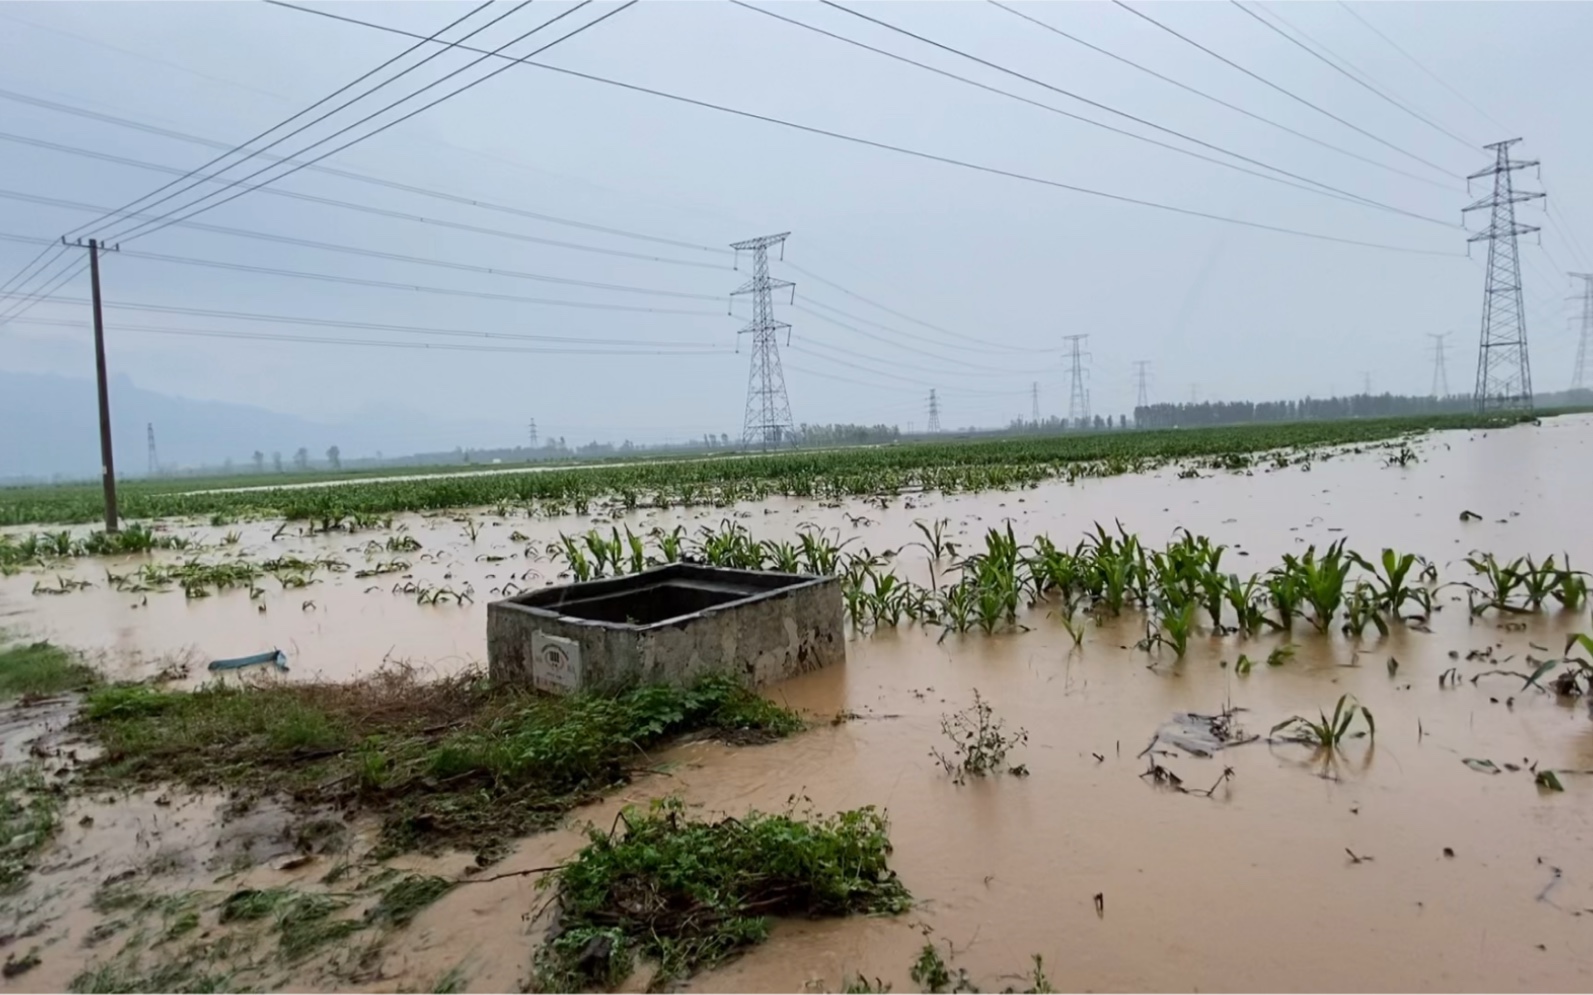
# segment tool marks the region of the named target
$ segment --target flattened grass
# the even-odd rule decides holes
[[[90,687],[99,681],[97,672],[67,651],[48,642],[35,643],[0,649],[0,700],[18,697],[47,696]]]
[[[282,795],[309,808],[354,806],[379,813],[384,821],[383,847],[392,851],[462,844],[489,850],[510,838],[548,826],[567,810],[620,783],[647,764],[646,749],[685,733],[704,732],[738,738],[779,737],[802,728],[801,719],[725,677],[707,677],[688,687],[642,686],[614,696],[592,695],[552,698],[512,689],[494,689],[475,676],[424,684],[405,672],[388,672],[353,684],[284,683],[253,687],[210,686],[193,692],[160,691],[146,686],[110,686],[89,693],[79,724],[105,747],[85,774],[90,783],[176,783],[195,788],[246,788]]]

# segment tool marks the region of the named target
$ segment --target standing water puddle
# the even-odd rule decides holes
[[[779,923],[770,942],[690,983],[700,991],[835,989],[856,973],[912,991],[906,970],[927,938],[986,990],[1018,986],[1036,953],[1059,989],[1587,990],[1593,986],[1593,775],[1593,725],[1586,706],[1480,672],[1558,653],[1569,631],[1593,631],[1587,612],[1469,620],[1462,594],[1447,588],[1428,632],[1397,624],[1387,638],[1318,637],[1297,622],[1294,657],[1276,668],[1262,662],[1281,637],[1195,637],[1184,660],[1135,649],[1145,630],[1138,613],[1087,625],[1081,648],[1043,608],[1022,617],[1030,632],[958,635],[905,627],[850,640],[848,664],[782,683],[770,695],[820,717],[849,717],[766,747],[685,744],[660,758],[667,775],[643,779],[575,817],[606,827],[621,806],[676,792],[706,813],[783,809],[793,797],[824,812],[870,804],[889,811],[895,866],[919,904],[901,918]],[[1460,559],[1475,548],[1506,556],[1568,552],[1577,566],[1593,565],[1593,532],[1584,527],[1586,495],[1593,490],[1593,418],[1564,418],[1502,431],[1430,436],[1413,467],[1384,469],[1379,454],[1340,457],[1275,472],[1179,480],[1172,471],[1007,493],[909,498],[914,506],[767,501],[741,520],[756,538],[789,538],[803,521],[834,529],[877,551],[917,540],[914,519],[947,518],[963,543],[1010,518],[1020,542],[1041,531],[1070,546],[1095,522],[1118,522],[1158,545],[1182,527],[1230,547],[1223,567],[1245,574],[1341,537],[1367,555],[1387,545],[1431,558],[1444,581],[1469,576]],[[96,561],[66,571],[97,586],[68,595],[33,595],[30,573],[0,581],[0,612],[29,635],[147,663],[184,652],[199,660],[283,647],[294,671],[341,680],[400,657],[445,672],[485,657],[484,606],[511,576],[529,587],[558,573],[540,550],[561,531],[585,531],[589,519],[504,519],[477,513],[478,536],[448,518],[401,518],[422,549],[405,555],[419,584],[473,589],[475,603],[421,606],[391,589],[401,575],[356,579],[367,534],[270,540],[274,525],[244,525],[234,551],[251,558],[341,556],[352,568],[301,588],[185,599],[180,591],[136,596],[109,590]],[[417,990],[459,965],[472,990],[511,990],[525,979],[539,927],[522,919],[547,898],[529,874],[458,888],[424,911],[387,954],[373,988]],[[971,706],[975,688],[1029,742],[1012,757],[1031,773],[954,783],[931,758],[943,715]],[[1330,754],[1265,738],[1271,726],[1297,713],[1313,718],[1348,692],[1375,713],[1377,733]],[[1201,757],[1179,746],[1171,716],[1229,714],[1244,734],[1263,738]],[[575,826],[525,840],[494,873],[547,866],[582,843]],[[718,523],[728,512],[673,511],[624,517],[633,529]],[[922,549],[902,551],[897,571],[927,581]],[[1151,761],[1176,774],[1188,792],[1142,776]],[[1536,787],[1533,768],[1560,770],[1563,793]],[[1501,773],[1478,773],[1465,759],[1491,759]],[[1248,674],[1235,673],[1240,652],[1259,662]],[[225,530],[192,529],[211,543]],[[1462,682],[1439,682],[1454,666]]]

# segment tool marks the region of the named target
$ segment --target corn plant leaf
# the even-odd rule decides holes
[[[1558,665],[1558,660],[1551,659],[1543,662],[1528,676],[1523,686],[1523,690],[1531,686],[1537,686],[1538,679],[1540,678]]]
[[[1541,770],[1536,774],[1535,781],[1536,785],[1547,790],[1557,792],[1564,791],[1564,787],[1553,770]]]
[[[1492,760],[1473,758],[1464,758],[1462,762],[1469,768],[1475,771],[1490,774],[1497,774],[1501,772],[1497,765]]]

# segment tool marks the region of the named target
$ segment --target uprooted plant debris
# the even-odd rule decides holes
[[[583,694],[559,699],[516,689],[492,687],[477,674],[424,683],[407,671],[393,670],[353,683],[287,682],[248,687],[210,686],[191,692],[168,692],[141,685],[103,687],[88,694],[79,723],[105,750],[82,774],[88,785],[170,784],[280,796],[307,810],[375,811],[383,820],[381,847],[389,852],[443,845],[476,847],[485,856],[512,837],[547,827],[565,812],[622,782],[649,763],[646,749],[688,733],[714,734],[739,742],[773,739],[801,729],[800,718],[724,676],[709,676],[688,687],[640,686],[616,695]]]
[[[588,845],[538,885],[554,888],[555,912],[547,940],[536,956],[535,985],[542,991],[565,991],[616,987],[629,976],[639,956],[657,963],[654,987],[716,963],[768,937],[769,916],[842,916],[855,913],[895,914],[907,910],[911,895],[886,863],[891,850],[885,817],[871,806],[827,816],[757,813],[707,822],[690,818],[678,797],[655,800],[647,811],[626,810],[608,833],[593,828]]]

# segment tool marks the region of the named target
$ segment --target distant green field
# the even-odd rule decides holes
[[[1330,445],[1369,443],[1427,430],[1505,427],[1531,415],[1464,415],[1285,423],[1150,431],[1113,431],[969,441],[927,442],[816,451],[799,450],[723,458],[642,461],[636,465],[602,465],[442,476],[438,468],[416,481],[383,479],[404,471],[341,475],[301,475],[292,482],[340,479],[336,485],[297,489],[285,486],[231,493],[192,493],[223,487],[260,487],[259,475],[237,475],[229,478],[133,481],[119,485],[122,516],[136,520],[174,516],[279,517],[331,524],[404,512],[487,506],[533,506],[545,511],[584,510],[593,502],[613,498],[628,507],[725,503],[769,496],[840,497],[894,492],[909,487],[954,491],[1015,488],[1055,477],[1105,476],[1148,469],[1177,459],[1206,458],[1222,466],[1241,468],[1258,452]],[[89,522],[103,515],[97,484],[0,488],[0,525]],[[513,470],[512,466],[474,467],[468,470]]]

